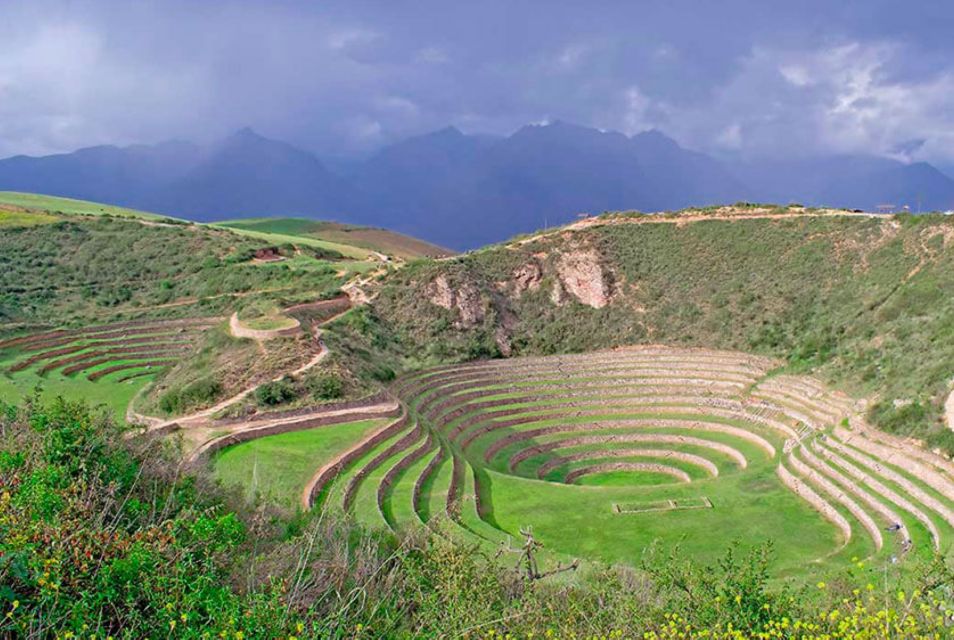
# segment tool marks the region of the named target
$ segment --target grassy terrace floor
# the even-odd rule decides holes
[[[213,458],[214,476],[226,486],[242,486],[250,498],[257,496],[291,510],[299,508],[301,490],[316,469],[383,424],[384,420],[364,420],[321,427],[314,429],[271,436],[242,443],[225,449]]]

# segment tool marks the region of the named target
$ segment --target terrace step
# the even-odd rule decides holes
[[[852,530],[849,522],[829,503],[803,481],[792,474],[784,465],[780,464],[777,468],[777,474],[782,483],[798,496],[804,500],[824,517],[837,527],[843,539],[841,545],[829,555],[836,553],[846,546],[852,539]]]
[[[834,436],[846,444],[856,448],[869,455],[876,456],[881,463],[893,465],[900,467],[923,483],[949,500],[954,501],[954,485],[944,474],[906,454],[904,451],[869,440],[862,434],[838,427],[834,431]]]
[[[940,535],[936,526],[923,510],[853,464],[849,462],[834,451],[829,449],[816,441],[811,444],[819,454],[848,476],[859,482],[879,496],[915,517],[928,531],[932,538],[935,549],[940,549]]]
[[[774,458],[777,450],[769,441],[752,431],[719,422],[708,422],[703,420],[668,418],[647,418],[613,417],[602,416],[598,422],[581,422],[534,427],[537,421],[507,421],[482,427],[482,433],[477,433],[465,444],[471,444],[478,438],[501,429],[511,429],[506,436],[495,439],[487,448],[484,454],[484,460],[488,461],[501,450],[514,442],[547,434],[566,433],[584,433],[599,430],[647,430],[673,429],[686,430],[687,436],[700,437],[707,433],[724,435],[739,439],[757,447],[769,458]],[[512,431],[511,427],[521,427]]]
[[[380,509],[378,498],[378,487],[391,467],[402,459],[411,448],[424,439],[424,432],[416,422],[409,425],[408,430],[397,440],[389,446],[381,450],[351,476],[342,498],[342,506],[345,511],[355,511],[359,517],[365,514],[373,513],[372,519],[376,525],[380,519],[387,527],[388,523]]]
[[[398,524],[403,522],[405,526],[414,520],[413,501],[413,490],[415,477],[410,473],[436,446],[432,435],[428,434],[418,447],[405,452],[388,470],[377,484],[377,506],[390,526],[396,531],[400,528]]]
[[[507,470],[514,473],[518,464],[534,456],[546,453],[551,453],[568,448],[590,445],[602,445],[606,446],[639,444],[652,445],[668,444],[673,445],[686,445],[720,454],[729,458],[740,468],[748,467],[748,462],[743,454],[731,446],[697,437],[666,434],[633,434],[576,436],[539,444],[522,449],[509,457],[507,464]]]
[[[612,458],[643,458],[664,461],[657,464],[679,472],[678,474],[669,473],[675,477],[684,478],[686,482],[691,481],[691,477],[678,466],[673,466],[671,462],[680,462],[692,467],[710,477],[717,477],[719,473],[718,468],[715,464],[703,457],[684,452],[666,449],[630,448],[595,450],[564,454],[552,457],[537,468],[536,475],[538,479],[543,479],[549,472],[566,465],[577,462],[602,460]],[[564,482],[571,483],[569,479],[565,477]],[[663,474],[670,471],[658,471]]]
[[[915,482],[884,464],[873,459],[841,441],[831,438],[826,441],[829,446],[838,451],[841,455],[864,468],[868,469],[877,475],[893,483],[902,489],[910,496],[929,509],[940,516],[949,526],[954,527],[954,511],[943,502],[926,491]]]
[[[825,496],[827,500],[843,506],[860,524],[866,530],[874,545],[876,553],[883,548],[884,543],[880,528],[868,512],[837,486],[820,473],[799,459],[798,455],[799,451],[795,450],[787,460],[797,474]]]
[[[342,508],[344,493],[350,482],[352,476],[373,458],[398,441],[411,429],[406,412],[402,412],[398,418],[368,436],[343,453],[316,470],[312,477],[303,489],[301,499],[303,509],[307,510],[319,505],[323,508]]]
[[[806,462],[814,469],[828,478],[840,487],[856,497],[880,518],[882,527],[886,529],[896,528],[896,535],[902,542],[913,539],[903,517],[880,500],[864,489],[858,482],[854,481],[837,471],[833,467],[814,455],[810,448],[803,446],[799,452]]]

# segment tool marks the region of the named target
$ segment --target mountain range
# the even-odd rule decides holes
[[[655,129],[631,136],[560,122],[543,125],[527,125],[508,137],[469,135],[451,127],[398,142],[361,161],[335,171],[310,151],[243,129],[214,144],[203,145],[180,141],[123,147],[99,146],[62,154],[39,157],[17,156],[0,160],[0,190],[30,191],[107,202],[205,221],[248,216],[297,215],[388,227],[457,249],[467,249],[570,220],[580,213],[622,209],[652,211],[743,201],[797,203],[873,210],[884,203],[924,211],[954,208],[954,180],[932,165],[872,156],[835,156],[775,159],[719,158],[685,148]]]

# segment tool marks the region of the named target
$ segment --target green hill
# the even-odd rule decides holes
[[[43,211],[67,214],[93,216],[105,215],[119,217],[130,217],[151,220],[176,220],[171,217],[128,208],[76,199],[38,194],[7,191],[0,191],[0,210],[11,210],[21,209]]]

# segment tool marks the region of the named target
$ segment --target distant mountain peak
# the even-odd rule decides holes
[[[246,126],[237,130],[233,133],[232,137],[253,137],[258,138],[262,137],[250,126]]]
[[[658,129],[653,128],[648,130],[632,135],[631,140],[646,148],[661,150],[661,149],[672,150],[681,150],[682,148],[677,141]]]
[[[237,130],[223,140],[224,146],[275,143],[276,141],[271,140],[263,136],[249,126],[247,126]]]
[[[457,138],[466,136],[462,131],[455,126],[451,125],[435,131],[431,134],[435,136],[446,137],[452,137]]]

